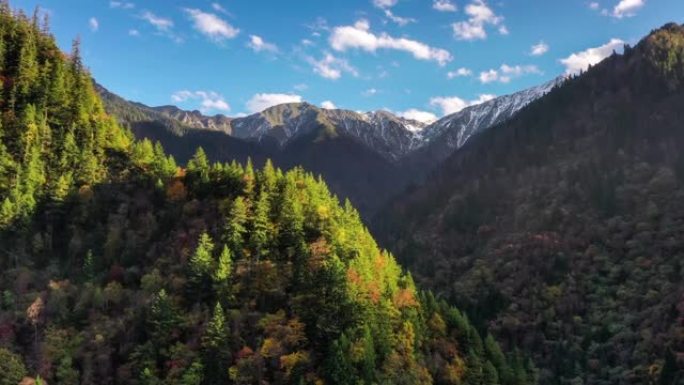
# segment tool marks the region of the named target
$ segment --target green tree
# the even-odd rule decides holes
[[[214,245],[212,239],[205,231],[200,236],[195,251],[189,261],[189,281],[191,294],[195,296],[199,301],[208,298],[212,287],[213,259],[212,253],[214,249]]]
[[[250,233],[250,243],[257,259],[267,255],[272,246],[271,241],[273,230],[270,218],[270,200],[267,192],[261,191],[254,210],[252,230]]]
[[[247,231],[248,212],[247,205],[244,198],[239,195],[232,203],[229,215],[226,221],[224,236],[225,241],[237,256],[243,256],[243,247],[245,246],[244,237]]]
[[[228,369],[230,357],[230,347],[229,334],[222,306],[218,301],[214,309],[212,319],[208,322],[201,340],[202,345],[205,371],[205,383],[210,384],[221,384],[227,382]]]
[[[179,320],[178,311],[164,289],[161,289],[154,297],[148,311],[147,321],[152,338],[159,347],[164,347],[168,345],[172,338],[174,329],[178,326]]]
[[[26,376],[27,372],[21,357],[4,348],[0,348],[0,374],[0,385],[16,385]]]
[[[229,249],[225,244],[219,258],[218,263],[213,275],[214,284],[214,288],[220,301],[225,303],[231,299],[232,292],[231,294],[232,259],[231,254]]]

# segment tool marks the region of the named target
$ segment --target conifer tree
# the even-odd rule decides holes
[[[237,256],[242,256],[243,247],[245,246],[244,237],[247,231],[246,225],[248,218],[247,204],[242,196],[238,196],[233,202],[228,216],[224,234],[224,240],[230,247]]]
[[[200,236],[195,251],[189,261],[189,281],[191,293],[200,301],[209,297],[212,286],[213,259],[212,254],[214,249],[214,245],[210,236],[204,231]]]
[[[202,337],[202,347],[204,355],[205,379],[205,383],[210,384],[219,384],[226,383],[228,372],[228,366],[230,358],[230,349],[229,336],[224,313],[220,302],[217,302],[215,306],[211,320],[208,323]]]
[[[225,303],[231,299],[231,286],[232,264],[232,259],[229,248],[225,244],[219,257],[217,265],[213,275],[214,284],[214,288],[219,300]]]
[[[270,219],[270,200],[268,194],[264,191],[260,191],[258,199],[254,208],[252,230],[250,233],[250,244],[254,252],[257,259],[267,255],[268,251],[271,247],[271,238],[273,230]]]

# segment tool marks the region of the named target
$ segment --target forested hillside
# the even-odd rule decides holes
[[[515,118],[474,138],[442,165],[426,184],[400,197],[378,217],[378,228],[399,259],[411,268],[419,283],[426,284],[468,311],[477,327],[488,327],[498,337],[532,352],[541,369],[540,382],[550,384],[682,384],[684,373],[684,162],[684,27],[672,23],[655,31],[633,48],[626,47],[624,55],[615,54],[585,73],[572,78],[519,113]]]
[[[200,148],[184,170],[151,141],[136,141],[104,112],[81,60],[77,41],[70,56],[62,54],[47,30],[47,23],[12,12],[5,1],[0,3],[0,76],[3,82],[0,115],[0,384],[183,384],[490,384],[519,385],[536,383],[536,368],[514,348],[505,354],[491,336],[482,337],[462,312],[418,289],[389,253],[380,250],[349,203],[341,206],[322,181],[298,168],[285,173],[267,164],[257,172],[250,164],[210,164]]]

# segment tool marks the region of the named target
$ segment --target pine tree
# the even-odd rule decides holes
[[[193,188],[198,189],[209,182],[210,176],[210,168],[209,161],[203,149],[199,147],[191,160],[188,161],[187,168],[189,182]]]
[[[349,359],[349,350],[350,344],[346,336],[343,333],[337,340],[333,341],[326,356],[325,365],[325,373],[328,380],[331,384],[344,385],[352,385],[356,383],[354,373],[354,369]]]
[[[239,196],[233,201],[225,228],[224,236],[224,240],[230,247],[237,256],[242,256],[245,243],[244,237],[247,231],[246,224],[247,224],[248,216],[247,206],[243,197]]]
[[[148,313],[147,321],[152,338],[156,345],[160,348],[168,345],[172,338],[172,332],[178,323],[178,312],[164,289],[161,289],[154,297],[150,306]]]
[[[498,374],[500,382],[503,384],[511,384],[513,380],[513,374],[500,347],[491,334],[488,334],[485,339],[484,344],[487,359],[495,368]]]
[[[229,248],[225,244],[219,258],[218,263],[213,275],[214,284],[214,288],[219,300],[225,303],[231,299],[231,294],[232,259]]]
[[[250,233],[250,244],[255,253],[257,259],[267,255],[268,251],[271,247],[271,239],[273,231],[270,219],[270,200],[268,194],[262,190],[259,195],[253,215],[252,231]]]
[[[211,293],[212,283],[213,261],[212,253],[214,249],[214,245],[210,236],[204,231],[200,236],[195,251],[189,261],[189,281],[191,294],[200,301],[209,297]]]
[[[227,382],[228,366],[230,358],[230,352],[229,335],[222,306],[218,301],[214,309],[212,317],[205,329],[202,339],[202,347],[204,355],[205,377],[206,383],[211,384],[221,384]]]
[[[376,353],[373,338],[370,329],[367,325],[364,325],[363,332],[363,357],[361,363],[361,375],[365,384],[373,384],[375,381]]]

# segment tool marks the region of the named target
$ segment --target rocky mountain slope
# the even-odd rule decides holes
[[[210,159],[225,161],[233,160],[244,161],[248,158],[261,165],[269,157],[282,167],[301,165],[312,171],[322,173],[338,196],[351,199],[367,219],[408,183],[420,179],[473,135],[511,117],[522,107],[550,90],[559,80],[539,87],[493,100],[448,116],[431,125],[399,117],[387,111],[378,111],[363,113],[338,109],[322,109],[307,103],[283,104],[243,118],[230,118],[220,115],[209,117],[195,111],[184,111],[172,106],[150,107],[123,99],[97,85],[108,111],[133,130],[138,138],[148,138],[161,142],[167,150],[183,163],[190,158],[198,146],[203,147]]]
[[[515,117],[473,138],[437,168],[425,184],[397,197],[377,218],[376,232],[422,282],[464,307],[480,327],[490,327],[500,338],[518,343],[534,354],[541,367],[542,384],[679,384],[683,377],[684,331],[684,113],[684,27],[672,23],[650,34],[634,48],[626,47],[625,54],[611,56],[582,75],[569,80],[520,111]]]

